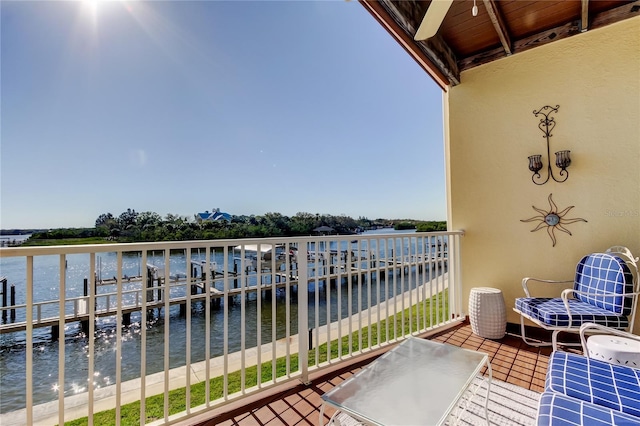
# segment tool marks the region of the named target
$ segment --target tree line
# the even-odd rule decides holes
[[[101,214],[96,220],[94,228],[61,228],[36,233],[30,238],[34,240],[80,238],[102,238],[116,242],[138,242],[196,240],[302,236],[315,234],[314,229],[324,226],[332,228],[334,233],[343,235],[357,233],[365,230],[392,226],[398,229],[415,229],[428,232],[446,230],[446,222],[442,221],[391,220],[385,219],[370,220],[365,217],[353,218],[343,215],[338,216],[300,212],[291,217],[276,213],[267,213],[263,215],[231,215],[231,220],[201,220],[196,216],[192,217],[170,214],[163,217],[157,213],[148,211],[138,212],[132,209],[128,209],[117,216],[110,213]]]

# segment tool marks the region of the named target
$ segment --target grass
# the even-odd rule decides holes
[[[22,247],[33,246],[47,246],[70,245],[76,245],[99,244],[105,244],[114,243],[114,241],[110,241],[105,238],[101,237],[89,237],[85,238],[72,238],[50,239],[30,239],[26,241],[21,245]]]
[[[431,325],[432,316],[436,324],[448,320],[448,293],[445,289],[440,298],[435,296],[423,303],[419,303],[369,327],[365,327],[348,335],[330,342],[330,351],[326,343],[308,351],[308,366],[319,364],[327,361],[329,351],[332,359],[376,345],[381,342],[401,337]],[[147,397],[145,405],[146,423],[164,418],[164,393]],[[121,406],[121,425],[140,425],[140,400]],[[186,410],[186,388],[180,388],[169,392],[169,416]],[[205,381],[190,386],[191,408],[205,404]],[[223,375],[210,379],[210,401],[224,397],[224,388]],[[116,409],[111,409],[94,414],[93,421],[95,425],[108,425],[115,424]],[[241,372],[237,371],[228,374],[228,393],[232,394],[241,390],[242,381]],[[256,365],[245,369],[245,389],[258,385],[258,369]],[[261,363],[260,383],[266,383],[273,380],[272,361]],[[287,375],[287,357],[276,358],[276,378]],[[292,354],[289,361],[290,372],[298,371],[298,354]],[[88,425],[88,417],[64,423],[70,426]],[[431,306],[437,303],[439,307],[438,312],[431,312]],[[425,324],[421,315],[428,312]],[[316,353],[318,357],[316,364]]]

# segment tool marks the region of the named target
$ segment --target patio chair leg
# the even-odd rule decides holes
[[[566,331],[568,330],[564,330],[555,330],[552,335],[552,341],[553,351],[557,351],[558,339],[558,334],[562,331]],[[570,342],[559,342],[564,346],[582,346],[581,342],[574,343]],[[567,331],[569,332],[574,332],[574,330],[569,330]]]
[[[524,318],[525,317],[521,316],[521,337],[522,339],[527,345],[537,347],[547,346],[551,346],[553,344],[549,342],[543,342],[533,341],[526,338],[525,326],[524,322]]]

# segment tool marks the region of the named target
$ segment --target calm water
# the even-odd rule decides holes
[[[86,391],[89,384],[96,388],[115,384],[115,361],[116,317],[104,317],[97,320],[94,355],[95,359],[95,373],[93,379],[88,380],[88,340],[76,322],[66,325],[64,342],[52,342],[49,327],[35,329],[33,358],[34,372],[34,403],[41,403],[57,399],[60,390],[69,395]],[[193,302],[191,308],[191,342],[186,341],[187,318],[181,315],[178,306],[172,307],[168,318],[154,310],[146,323],[147,375],[164,369],[164,324],[167,319],[170,325],[168,358],[171,368],[186,365],[186,344],[190,346],[192,362],[203,361],[205,354],[205,302]],[[26,348],[25,333],[0,334],[0,412],[5,413],[25,407],[25,380]],[[257,324],[257,294],[251,294],[244,308],[246,334],[244,338],[246,347],[255,347],[258,333],[261,333],[261,344],[271,342],[273,321],[276,326],[276,340],[285,337],[287,300],[284,289],[276,292],[274,319],[272,298],[261,300],[260,331]],[[131,316],[132,325],[122,330],[122,381],[140,377],[141,320],[139,312]],[[58,296],[59,274],[59,256],[38,257],[34,261],[34,301],[56,300]],[[329,309],[331,321],[338,320],[337,288],[327,286],[321,281],[317,287],[312,283],[309,288],[308,302],[309,325],[315,325],[316,294],[319,300],[320,325],[327,324],[327,291],[331,291]],[[412,282],[412,287],[429,279],[428,271],[424,274],[412,275],[401,282],[400,275],[390,275],[385,279],[371,279],[371,305],[377,304],[378,285],[381,302],[408,288],[406,281]],[[67,259],[66,280],[66,297],[83,296],[83,279],[88,275],[88,255],[68,255]],[[16,285],[17,303],[24,303],[25,259],[3,257],[0,261],[0,274],[9,277],[9,282]],[[240,332],[242,305],[237,297],[226,302],[228,307],[229,352],[239,351],[242,338]],[[369,283],[363,279],[360,299],[357,284],[348,285],[345,279],[340,288],[342,296],[340,317],[348,316],[347,295],[350,286],[352,293],[352,314],[367,308]],[[223,351],[224,309],[210,308],[210,356],[221,356]],[[103,279],[115,275],[115,254],[102,254],[100,262]],[[140,275],[140,259],[136,256],[123,258],[123,274],[129,276]],[[297,292],[290,291],[290,334],[297,334]],[[170,274],[186,273],[185,255],[171,255]],[[65,384],[58,384],[58,353],[60,344],[65,345]],[[162,267],[164,258],[149,256],[148,262]],[[115,286],[98,287],[98,294],[115,291]],[[57,305],[48,308],[55,311],[42,316],[57,314]],[[220,252],[215,258],[220,266],[223,260]],[[183,289],[172,290],[172,295],[178,296]],[[24,319],[24,314],[20,313],[16,320]],[[192,258],[198,259],[198,254],[192,254]]]

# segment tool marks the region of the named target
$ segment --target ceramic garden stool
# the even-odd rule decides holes
[[[499,289],[486,287],[471,288],[469,300],[469,311],[470,321],[473,333],[481,337],[491,339],[499,339],[503,338],[506,332],[506,309],[502,292]]]
[[[635,368],[640,368],[640,342],[624,337],[613,335],[593,335],[587,339],[587,348],[589,353],[589,357],[597,359],[613,364],[617,364],[624,365]]]

